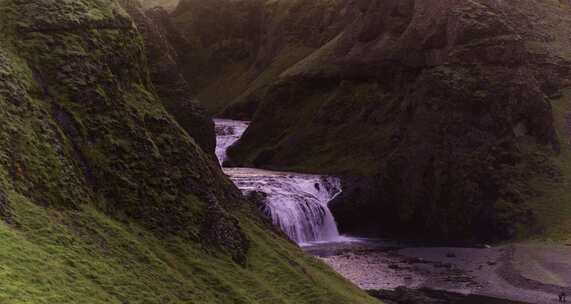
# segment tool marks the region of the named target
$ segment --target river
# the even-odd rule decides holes
[[[320,258],[342,275],[363,289],[372,290],[394,290],[400,286],[418,290],[425,288],[459,293],[489,296],[531,303],[552,303],[555,291],[564,286],[538,284],[534,287],[528,280],[515,265],[519,263],[527,264],[529,255],[533,253],[540,257],[544,255],[542,249],[567,263],[571,257],[565,247],[556,252],[551,248],[544,249],[532,247],[508,245],[499,247],[463,248],[424,243],[365,239],[340,235],[334,218],[328,206],[329,202],[343,191],[338,177],[273,171],[250,168],[232,168],[223,167],[224,171],[243,193],[259,192],[264,199],[263,210],[267,217],[307,252]],[[248,128],[249,122],[223,119],[215,119],[217,141],[216,154],[221,165],[228,159],[227,149],[236,143]],[[496,299],[476,297],[471,301],[460,303],[515,303]],[[550,271],[564,277],[560,266]],[[522,287],[518,281],[520,277],[526,282]],[[550,261],[538,258],[537,263]],[[442,303],[458,303],[453,301],[446,301]],[[522,262],[517,259],[524,256]]]

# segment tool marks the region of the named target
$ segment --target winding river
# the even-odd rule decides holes
[[[337,226],[328,205],[331,200],[342,191],[340,180],[336,177],[272,171],[250,168],[223,168],[225,172],[243,193],[257,192],[262,193],[265,198],[265,204],[262,211],[295,242],[303,246],[317,243],[346,241],[348,238],[340,236]],[[238,141],[248,126],[248,122],[232,120],[215,119],[217,140],[216,153],[221,166],[227,158],[226,152],[229,147]]]

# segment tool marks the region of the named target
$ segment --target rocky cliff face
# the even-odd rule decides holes
[[[560,141],[555,131],[551,102],[561,96],[561,90],[570,85],[570,8],[566,3],[543,1],[388,1],[363,0],[330,2],[333,12],[331,19],[307,18],[316,2],[298,1],[291,7],[281,11],[284,17],[261,23],[259,33],[267,33],[277,29],[291,29],[291,20],[305,30],[291,36],[297,45],[310,45],[306,53],[261,86],[250,86],[223,115],[241,117],[253,112],[253,122],[240,144],[230,152],[236,163],[272,168],[341,174],[346,175],[346,190],[334,207],[341,228],[348,232],[396,234],[418,237],[497,239],[514,237],[521,227],[538,232],[536,210],[528,202],[541,194],[532,187],[531,180],[544,177],[555,183],[561,182],[561,172],[553,163],[560,151]],[[280,58],[264,50],[279,50],[281,55],[287,48],[263,35],[247,50],[252,58]],[[175,19],[182,24],[182,5]],[[264,5],[261,16],[272,16]],[[259,66],[251,64],[249,72]]]
[[[58,205],[40,192],[31,190],[47,187],[41,179],[44,175],[79,167],[69,160],[78,161],[83,171],[62,171],[65,176],[56,176],[49,192],[58,193],[60,188],[66,189],[64,180],[56,182],[60,177],[75,181],[78,192],[63,198],[71,208],[93,196],[98,196],[104,210],[140,220],[142,224],[190,236],[192,232],[187,225],[198,219],[192,215],[191,208],[182,202],[189,191],[203,198],[211,194],[224,201],[223,185],[227,183],[213,163],[209,161],[190,137],[184,135],[183,130],[170,119],[154,94],[145,64],[144,50],[140,37],[129,16],[111,2],[98,9],[112,10],[108,15],[91,17],[82,3],[77,1],[59,5],[48,2],[35,2],[14,5],[19,11],[7,17],[20,21],[10,23],[19,39],[13,42],[13,47],[30,70],[32,88],[23,91],[44,102],[41,104],[53,125],[44,129],[54,132],[53,136],[60,141],[56,146],[62,150],[52,156],[62,161],[60,170],[56,161],[52,172],[41,172],[47,168],[41,166],[34,168],[34,161],[24,161],[30,142],[22,137],[19,143],[4,146],[23,150],[7,163],[18,164],[12,173],[19,188],[43,196],[44,205]],[[86,36],[92,29],[100,31],[96,37]],[[40,141],[45,145],[51,141],[48,136]],[[38,153],[48,153],[38,147]],[[162,207],[155,211],[154,204]]]
[[[159,22],[149,22],[127,1],[122,2],[137,20],[137,24],[115,0],[29,1],[0,1],[0,256],[3,262],[1,302],[116,303],[257,303],[274,302],[371,303],[371,299],[271,231],[267,232],[250,205],[222,173],[217,163],[199,145],[193,137],[202,133],[167,110],[171,105],[191,116],[196,115],[191,107],[186,107],[185,80],[170,72],[173,65],[167,45],[156,43],[156,49],[145,49],[145,43],[160,42],[160,28],[144,28]],[[281,280],[293,283],[287,287],[277,284]],[[155,60],[149,73],[148,60]],[[152,17],[160,20],[161,12]],[[304,295],[295,292],[304,289]]]
[[[178,32],[174,30],[168,17],[168,13],[163,7],[155,7],[144,12],[142,4],[135,0],[122,0],[121,4],[134,19],[140,32],[144,36],[146,54],[149,65],[151,79],[158,94],[166,109],[189,134],[194,138],[204,151],[214,158],[215,139],[214,125],[210,116],[193,98],[193,93],[189,84],[183,76],[180,68],[181,58],[171,43],[171,40],[177,41]]]

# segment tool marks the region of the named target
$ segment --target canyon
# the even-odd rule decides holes
[[[571,3],[552,0],[11,0],[0,0],[0,303],[353,303],[444,303],[468,299],[496,301],[550,302],[560,290],[568,290],[571,259],[566,249],[571,239]],[[474,299],[457,293],[477,294]]]
[[[342,232],[389,237],[452,240],[494,241],[554,233],[569,227],[566,223],[567,197],[562,192],[566,188],[569,132],[563,124],[568,112],[570,76],[570,5],[556,1],[377,1],[373,0],[351,1],[334,0],[304,1],[189,1],[182,1],[169,20],[179,35],[172,42],[185,48],[179,55],[184,77],[192,83],[196,98],[212,113],[221,117],[252,121],[251,125],[237,145],[229,149],[231,165],[339,176],[345,190],[330,206]],[[557,209],[566,211],[557,216]]]

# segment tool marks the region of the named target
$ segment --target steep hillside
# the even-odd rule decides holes
[[[323,0],[311,1],[299,0],[287,1],[241,0],[237,1],[221,0],[204,1],[198,0],[183,0],[173,14],[172,21],[183,38],[174,43],[180,51],[184,64],[184,75],[192,84],[199,100],[213,113],[219,112],[232,103],[235,107],[232,116],[244,118],[252,114],[260,96],[256,90],[264,88],[276,79],[281,73],[307,56],[337,35],[352,18],[351,12],[344,9],[344,0]]]
[[[570,85],[571,71],[571,7],[561,1],[458,1],[395,1],[366,0],[338,2],[350,20],[339,33],[283,72],[269,85],[253,90],[248,96],[256,101],[253,123],[238,146],[230,151],[235,163],[241,165],[250,164],[268,168],[340,174],[345,176],[345,192],[333,206],[342,229],[349,232],[451,239],[502,239],[543,233],[555,225],[545,218],[545,209],[564,210],[570,202],[559,200],[560,206],[540,204],[555,192],[569,190],[566,154],[562,153],[560,142],[567,141],[554,127],[553,102],[561,102],[561,90]],[[242,116],[244,111],[233,105],[223,115]],[[538,179],[550,185],[549,190],[537,184]]]
[[[211,158],[204,152],[186,130],[171,117],[155,93],[149,72],[143,40],[131,18],[114,0],[29,1],[0,0],[0,176],[0,303],[374,303],[372,299],[265,226]]]
[[[192,98],[193,92],[189,84],[183,76],[180,68],[182,60],[170,42],[178,32],[172,30],[172,25],[169,19],[167,11],[161,7],[156,7],[146,11],[138,0],[122,0],[119,1],[135,21],[139,30],[143,36],[145,43],[145,47],[151,78],[157,93],[166,109],[187,132],[194,138],[204,151],[214,157],[215,141],[214,124],[205,109]]]

